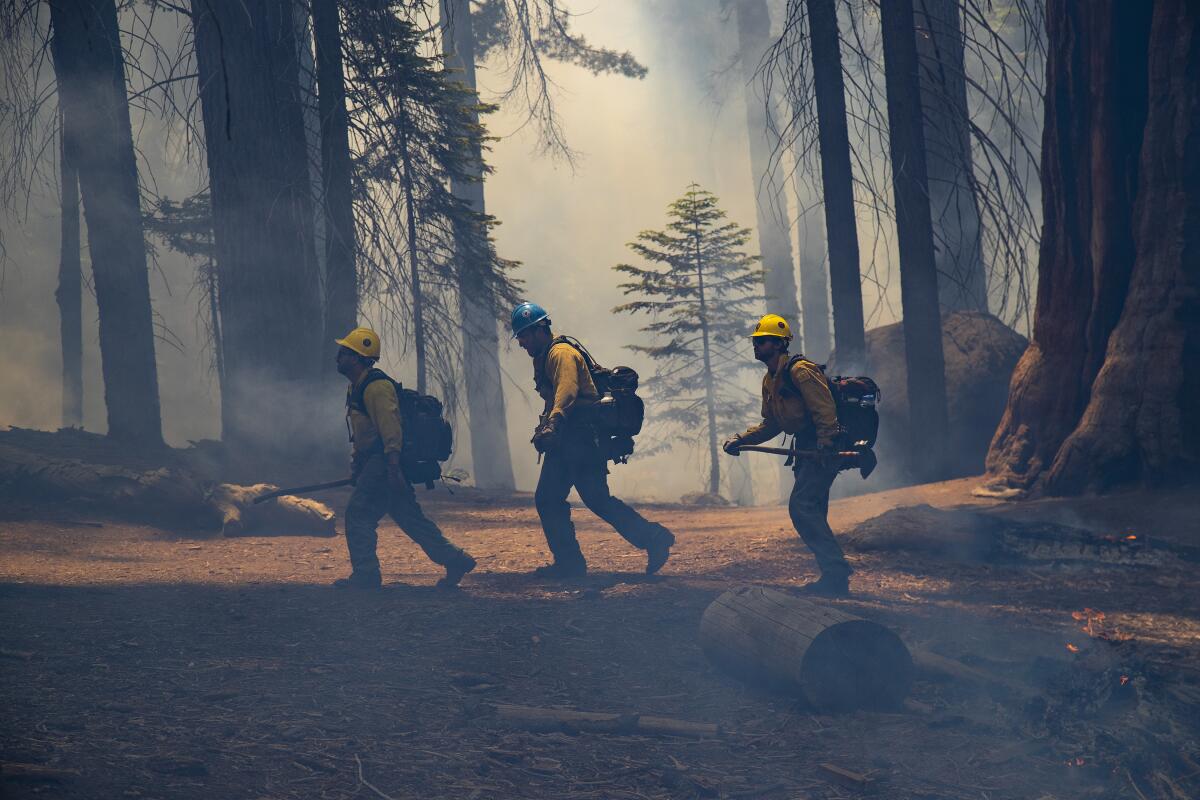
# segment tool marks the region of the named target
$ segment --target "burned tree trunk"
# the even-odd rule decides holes
[[[841,362],[851,371],[866,370],[866,350],[857,234],[847,120],[836,8],[834,0],[807,0],[813,67],[814,83],[829,259],[829,269],[835,346]]]
[[[161,418],[154,347],[155,337],[137,175],[125,82],[125,71],[114,0],[83,0],[73,3],[51,3],[52,50],[66,135],[65,148],[74,161],[89,235],[89,246],[99,317],[99,335],[109,436],[142,444],[161,445]]]
[[[59,307],[62,362],[62,426],[67,427],[82,427],[82,280],[78,176],[73,155],[67,145],[68,135],[60,112],[60,230],[61,234],[60,247],[59,281],[55,296]]]
[[[773,104],[759,88],[762,83],[757,74],[758,67],[770,41],[770,19],[766,0],[739,0],[736,6],[739,52],[745,96],[748,135],[753,184],[755,192],[757,233],[764,272],[765,296],[768,311],[782,316],[793,324],[795,334],[801,330],[795,273],[789,232],[787,199],[773,163],[773,154],[779,152],[779,135],[772,118]],[[803,346],[798,340],[795,344],[798,353]]]
[[[463,357],[472,458],[476,485],[482,488],[512,490],[515,484],[508,439],[501,371],[499,363],[499,340],[490,285],[491,264],[482,262],[481,254],[488,252],[483,224],[457,226],[455,233],[458,253],[460,310],[462,314],[464,339]],[[468,0],[441,0],[443,48],[447,67],[458,71],[465,86],[473,92],[476,88],[474,35]],[[474,175],[472,180],[452,180],[451,189],[454,195],[466,201],[472,211],[481,214],[485,212],[482,152],[477,146],[471,160]]]
[[[909,401],[910,465],[919,478],[934,480],[944,477],[946,458],[944,433],[948,418],[938,291],[928,190],[912,0],[888,0],[881,5],[881,24],[884,54],[891,162],[895,201]]]
[[[1096,282],[1095,299],[1126,284],[1119,320],[1107,338],[1103,361],[1078,424],[1059,449],[1044,482],[1049,493],[1060,494],[1102,489],[1131,480],[1164,480],[1200,467],[1200,372],[1200,151],[1200,8],[1186,0],[1160,0],[1154,4],[1148,40],[1130,39],[1145,28],[1113,27],[1127,46],[1108,55],[1124,74],[1130,68],[1126,56],[1140,55],[1145,59],[1147,78],[1128,88],[1149,91],[1133,107],[1146,112],[1140,148],[1119,153],[1126,157],[1139,154],[1135,202],[1118,210],[1128,211],[1134,251],[1132,275],[1128,275],[1126,240],[1117,240],[1093,266]],[[1119,90],[1109,100],[1114,118],[1129,115],[1128,98]],[[1107,208],[1094,202],[1093,221]],[[1093,306],[1093,318],[1112,309]],[[1127,86],[1128,75],[1121,75],[1118,87]]]
[[[912,657],[897,634],[878,624],[768,588],[743,587],[723,593],[707,608],[702,617],[699,636],[702,648],[715,663],[741,678],[800,693],[814,707],[827,710],[898,707],[906,697],[913,677]]]
[[[237,449],[269,454],[295,453],[312,436],[311,414],[290,405],[263,425],[263,395],[303,397],[317,381],[320,361],[321,312],[310,181],[299,81],[293,5],[289,0],[206,0],[193,3],[196,54],[210,179],[225,375],[222,413],[223,437]]]
[[[1153,205],[1176,193],[1168,206],[1141,207],[1167,232],[1174,214],[1186,214],[1195,196],[1171,181],[1162,186],[1164,169],[1156,165],[1170,151],[1168,141],[1142,142],[1147,123],[1148,52],[1152,51],[1150,36],[1151,5],[1113,1],[1079,4],[1061,1],[1049,3],[1047,14],[1049,48],[1042,172],[1044,221],[1033,337],[1013,375],[1008,404],[988,454],[987,469],[991,479],[1021,489],[1038,488],[1087,408],[1094,384],[1110,346],[1110,336],[1122,315],[1131,274],[1156,258],[1153,241],[1135,241],[1133,218],[1135,193],[1139,192]],[[1172,80],[1170,93],[1160,88],[1158,127],[1168,123],[1171,114],[1180,115],[1190,95],[1178,92],[1178,76],[1159,61],[1157,68]],[[1070,467],[1056,467],[1060,489],[1067,490]],[[1139,185],[1139,161],[1158,170]],[[1192,180],[1179,163],[1170,167],[1179,181]],[[1139,414],[1135,404],[1126,409],[1126,431]],[[1154,6],[1160,16],[1187,3]],[[1156,335],[1142,345],[1149,353],[1161,340]],[[1164,21],[1156,34],[1164,38],[1174,23]],[[1180,14],[1180,22],[1195,24],[1195,13]],[[1155,369],[1182,370],[1165,359]],[[1163,40],[1165,53],[1185,44]],[[1183,24],[1177,35],[1196,35]],[[1178,322],[1172,329],[1181,334],[1185,330]],[[1153,226],[1140,236],[1153,236]],[[1181,409],[1187,400],[1175,401]]]
[[[986,312],[988,308],[987,281],[982,257],[979,212],[973,173],[960,10],[957,0],[916,0],[916,41],[919,61],[927,161],[927,180],[935,240],[940,302],[943,311],[973,310]]]
[[[342,41],[337,0],[312,0],[312,11],[317,67],[318,105],[321,139],[321,159],[325,229],[325,308],[324,345],[332,350],[334,339],[342,336],[357,324],[357,277],[355,263],[356,248],[352,201],[351,163],[348,136],[348,121],[342,59]]]

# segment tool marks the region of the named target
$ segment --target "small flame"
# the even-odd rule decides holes
[[[1080,628],[1081,631],[1093,637],[1097,636],[1103,633],[1106,616],[1104,612],[1098,611],[1090,608],[1086,608],[1082,611],[1072,612],[1072,618],[1077,621],[1086,621],[1086,625]]]
[[[1066,643],[1066,647],[1070,652],[1075,653],[1079,652],[1080,648],[1071,643]]]
[[[1125,540],[1129,541],[1133,541],[1138,539],[1137,535],[1130,534],[1125,537]]]

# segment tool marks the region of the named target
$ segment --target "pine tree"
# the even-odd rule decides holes
[[[644,231],[628,246],[651,266],[617,265],[614,269],[630,277],[631,281],[619,285],[625,295],[639,298],[614,308],[614,313],[649,314],[653,322],[640,329],[656,340],[654,344],[629,346],[659,363],[655,374],[645,382],[653,420],[688,440],[704,432],[709,464],[708,492],[718,495],[721,481],[718,457],[717,419],[742,416],[754,397],[739,384],[738,373],[753,366],[747,342],[748,319],[762,300],[763,274],[757,258],[744,252],[752,231],[728,221],[715,196],[693,183],[684,196],[669,205],[666,231]]]
[[[452,181],[465,179],[486,138],[476,115],[492,108],[480,105],[443,66],[429,33],[408,18],[405,4],[392,0],[371,0],[346,6],[344,37],[350,124],[353,143],[354,199],[366,264],[365,283],[395,314],[414,346],[418,391],[426,391],[431,373],[449,407],[455,407],[462,343],[458,310],[461,298],[460,263],[485,264],[487,279],[471,283],[483,296],[469,299],[483,303],[495,320],[498,306],[516,300],[508,272],[514,263],[497,258],[489,233],[495,219],[476,211],[451,191]],[[454,233],[466,225],[483,232],[472,240],[470,258],[460,258],[462,245]]]

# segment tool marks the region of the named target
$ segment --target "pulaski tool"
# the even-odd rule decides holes
[[[788,456],[795,459],[804,458],[819,458],[829,456],[838,458],[839,469],[858,468],[863,479],[867,478],[873,471],[877,464],[877,459],[872,449],[866,447],[859,449],[824,452],[817,450],[802,450],[754,445],[739,445],[738,451],[749,451]]]

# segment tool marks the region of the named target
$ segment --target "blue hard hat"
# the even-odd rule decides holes
[[[543,321],[549,321],[548,312],[538,304],[530,302],[524,302],[516,307],[512,312],[511,321],[512,335],[515,339],[520,332]]]

